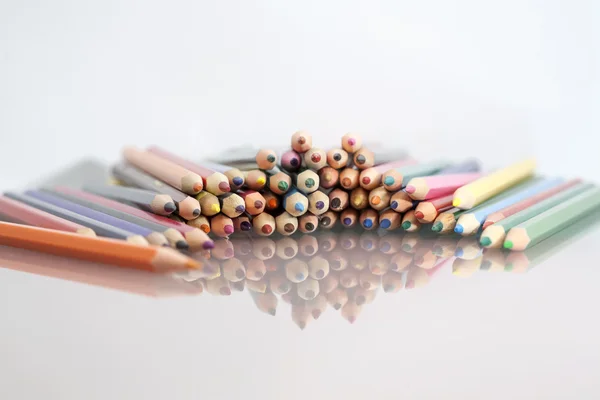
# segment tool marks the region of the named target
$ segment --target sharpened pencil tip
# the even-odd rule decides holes
[[[314,179],[310,178],[309,178],[305,180],[305,185],[307,188],[311,188],[315,186],[315,182]]]
[[[187,250],[189,249],[189,245],[186,241],[182,240],[180,240],[176,242],[176,248],[180,250]]]
[[[385,184],[383,185],[389,186],[393,185],[395,183],[395,179],[394,178],[390,176],[386,176],[383,182]]]
[[[397,209],[398,205],[398,202],[396,201],[392,201],[390,205],[390,206],[393,210]]]
[[[239,205],[235,207],[235,210],[240,213],[241,213],[245,211],[245,206],[243,205]]]
[[[274,163],[276,161],[276,157],[272,154],[269,154],[266,158],[269,163]]]
[[[305,208],[304,209],[304,205],[301,203],[298,202],[294,205],[294,209],[299,212],[303,212]]]
[[[343,222],[343,224],[348,226],[349,225],[352,223],[352,219],[350,218],[344,218],[342,222]]]
[[[350,316],[346,319],[348,319],[349,323],[353,324],[356,321],[356,317],[354,316]]]
[[[491,245],[491,239],[489,237],[485,236],[480,239],[480,244],[485,247]]]
[[[423,212],[419,211],[415,211],[415,213],[414,214],[417,219],[423,219],[424,217],[424,216]]]
[[[272,233],[272,227],[269,225],[266,225],[262,226],[261,230],[264,234],[268,234]]]
[[[321,311],[317,309],[315,309],[311,311],[311,313],[314,319],[316,320],[320,317],[321,313]]]
[[[221,212],[220,211],[220,206],[218,204],[215,204],[211,205],[211,211],[215,213]]]
[[[514,245],[512,241],[508,240],[504,242],[503,247],[507,249],[512,249]]]
[[[269,308],[268,310],[268,314],[271,314],[269,315],[275,316],[276,314],[276,309],[274,308]]]
[[[202,246],[205,250],[213,249],[215,246],[214,242],[211,240],[207,240],[209,241],[204,242]]]
[[[373,225],[373,221],[369,219],[367,219],[363,221],[363,226],[366,228],[371,228]]]
[[[289,187],[290,186],[286,183],[288,182],[280,181],[277,186],[279,190],[283,191],[287,191]]]
[[[380,223],[381,228],[386,229],[390,227],[391,226],[391,222],[390,220],[386,218],[387,219],[383,219]]]
[[[464,228],[461,224],[457,224],[454,229],[454,232],[460,234],[462,234],[464,232]]]
[[[186,268],[193,269],[198,269],[202,267],[202,265],[198,262],[194,260],[190,259],[186,261],[185,266]]]
[[[234,231],[234,227],[231,225],[225,225],[223,229],[226,234],[228,234],[228,235],[233,233]]]
[[[197,208],[195,209],[194,209],[192,213],[194,217],[199,217],[201,213],[201,210]]]
[[[410,194],[413,194],[416,190],[416,188],[412,185],[408,185],[405,189],[406,192]]]
[[[264,185],[266,183],[266,179],[263,177],[259,177],[261,178],[258,178],[256,182],[260,185]]]
[[[251,230],[252,228],[252,227],[251,223],[247,221],[242,221],[240,225],[241,230],[246,232]]]
[[[176,209],[176,207],[174,203],[172,202],[167,202],[164,206],[164,211],[170,213],[174,212]]]
[[[262,201],[258,200],[257,199],[254,203],[254,207],[257,209],[262,209],[264,205]]]
[[[464,251],[462,247],[457,247],[455,251],[455,256],[458,257],[462,257],[464,255]]]
[[[440,232],[442,230],[443,226],[444,225],[440,222],[436,222],[432,227],[431,230],[435,232]]]
[[[240,177],[234,177],[232,180],[233,184],[236,186],[241,186],[244,182],[244,180]]]
[[[230,192],[231,190],[231,189],[228,182],[222,182],[218,184],[219,189],[223,192]]]
[[[362,179],[362,183],[365,185],[369,185],[371,181],[372,180],[368,177],[363,177]]]
[[[371,199],[371,203],[374,205],[376,205],[380,204],[381,200],[382,199],[378,196],[373,196]]]
[[[202,191],[203,187],[203,184],[200,182],[193,185],[193,190],[194,192],[198,192]]]
[[[409,221],[406,221],[402,223],[402,227],[404,230],[408,230],[412,225],[413,224]]]
[[[459,198],[454,198],[452,204],[455,207],[459,207],[461,203],[461,199]]]

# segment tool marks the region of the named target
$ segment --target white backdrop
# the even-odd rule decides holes
[[[347,1],[165,1],[0,0],[0,188],[14,187],[90,155],[107,160],[117,159],[122,144],[159,144],[193,158],[235,143],[287,143],[290,134],[300,128],[312,131],[320,145],[334,144],[345,131],[356,131],[379,140],[405,146],[422,159],[448,152],[453,156],[477,155],[492,158],[495,165],[533,152],[546,172],[594,177],[600,169],[596,156],[598,145],[599,4],[593,0],[569,1]]]

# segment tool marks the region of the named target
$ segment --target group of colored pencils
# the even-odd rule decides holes
[[[269,315],[280,314],[281,302],[290,304],[292,321],[302,329],[325,313],[337,312],[350,323],[354,322],[369,304],[381,293],[395,293],[425,286],[444,269],[451,269],[453,276],[468,277],[479,271],[522,273],[528,271],[565,247],[566,242],[576,240],[597,224],[600,212],[595,212],[590,218],[578,222],[537,246],[522,252],[508,252],[502,249],[483,248],[476,237],[439,236],[427,231],[399,235],[395,233],[381,235],[374,232],[360,232],[339,228],[314,235],[310,234],[271,238],[253,238],[238,236],[231,239],[217,239],[209,257],[214,268],[211,272],[182,271],[171,275],[160,275],[124,269],[102,268],[94,264],[77,265],[60,257],[39,256],[34,252],[16,252],[0,245],[0,265],[6,268],[152,296],[195,295],[205,292],[217,296],[227,296],[247,290],[258,310]]]
[[[575,180],[535,177],[535,161],[525,160],[488,174],[483,174],[477,161],[469,160],[457,163],[442,161],[418,163],[401,151],[371,151],[357,134],[347,134],[342,137],[340,147],[326,151],[313,145],[311,134],[301,131],[292,135],[290,147],[280,152],[262,149],[248,158],[198,162],[193,162],[155,146],[143,150],[128,146],[123,151],[123,162],[112,168],[114,183],[92,182],[82,187],[52,186],[24,192],[8,192],[0,197],[0,218],[14,223],[0,223],[0,244],[29,248],[91,260],[159,271],[192,268],[210,271],[211,266],[193,253],[213,249],[214,241],[208,236],[227,238],[234,234],[252,234],[262,237],[274,235],[290,236],[298,232],[306,233],[337,228],[382,232],[395,231],[416,232],[431,224],[427,230],[440,234],[452,232],[467,236],[481,232],[480,242],[483,247],[524,250],[541,242],[594,211],[600,204],[600,189],[591,184]]]

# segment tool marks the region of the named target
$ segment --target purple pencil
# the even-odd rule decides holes
[[[295,172],[301,167],[302,163],[302,158],[296,151],[290,150],[283,153],[280,158],[281,168],[287,171],[291,172]]]
[[[150,244],[164,246],[169,246],[168,241],[164,235],[149,229],[91,209],[69,201],[48,193],[34,190],[29,190],[25,194],[34,198],[92,219],[126,231],[134,235],[140,235],[146,238]]]

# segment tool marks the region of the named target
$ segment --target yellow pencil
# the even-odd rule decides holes
[[[488,199],[502,192],[508,188],[533,175],[536,163],[534,159],[529,159],[514,164],[476,180],[456,190],[454,194],[453,202],[453,206],[462,209],[470,209]]]

